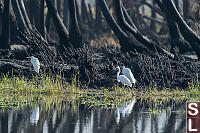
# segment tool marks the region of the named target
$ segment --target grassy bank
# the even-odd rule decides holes
[[[170,91],[169,89],[163,89],[162,91],[158,91],[155,86],[147,89],[143,88],[137,90],[135,89],[132,90],[124,87],[120,87],[117,85],[111,88],[102,88],[98,90],[88,89],[81,89],[79,81],[76,76],[73,76],[72,83],[68,83],[64,81],[61,75],[57,75],[54,79],[46,74],[38,76],[33,76],[32,80],[29,80],[22,76],[17,77],[15,76],[9,77],[7,73],[7,75],[2,75],[0,81],[0,108],[7,108],[20,107],[30,103],[37,103],[41,101],[46,104],[54,104],[62,102],[78,102],[82,104],[87,104],[91,106],[101,106],[107,108],[111,108],[119,105],[134,98],[139,98],[144,100],[146,99],[154,101],[167,101],[172,99],[176,101],[191,100],[200,100],[200,92],[199,90],[200,82],[194,83],[189,83],[189,86],[187,90],[178,89]]]

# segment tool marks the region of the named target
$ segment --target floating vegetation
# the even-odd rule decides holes
[[[137,99],[146,100],[146,104],[147,102],[150,106],[152,102],[154,106],[163,105],[166,101],[166,103],[171,100],[178,102],[189,100],[199,100],[200,90],[199,92],[200,82],[196,82],[188,83],[189,85],[188,89],[185,90],[181,89],[172,90],[168,89],[164,89],[160,91],[153,87],[149,89],[142,88],[138,89],[134,88],[132,89],[124,87],[120,87],[117,85],[111,88],[102,88],[98,90],[94,89],[81,89],[79,79],[77,75],[74,75],[71,84],[64,81],[61,75],[57,75],[56,77],[52,77],[47,74],[38,75],[34,76],[31,80],[29,80],[22,76],[17,77],[15,76],[9,77],[7,73],[7,75],[2,75],[0,81],[0,108],[16,108],[32,103],[38,103],[42,101],[45,104],[55,104],[63,102],[75,102],[79,104],[86,104],[90,107],[95,106],[100,106],[104,108],[113,108],[119,106],[124,102],[128,102],[132,99]]]

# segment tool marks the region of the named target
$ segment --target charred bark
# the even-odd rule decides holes
[[[16,15],[17,24],[22,31],[27,31],[29,34],[29,30],[26,24],[22,13],[20,8],[18,0],[11,0],[12,2],[12,6],[14,11],[15,17]]]
[[[89,18],[87,9],[86,5],[85,0],[81,0],[81,10],[82,22],[85,23],[89,22]]]
[[[176,21],[173,20],[173,18],[171,18],[170,14],[170,10],[168,10],[164,5],[163,10],[164,14],[165,12],[165,16],[167,23],[169,31],[170,38],[171,42],[171,52],[176,55],[180,54],[179,53],[179,52],[184,53],[188,51],[189,50],[191,50],[191,48],[184,40],[181,34],[180,33],[178,26],[176,22]],[[179,50],[180,48],[180,52]]]
[[[179,0],[174,0],[175,5],[178,11],[180,11]]]
[[[40,0],[34,0],[33,3],[34,10],[34,14],[33,17],[35,26],[38,31],[40,31],[41,26],[41,22],[40,11],[40,4],[41,4]]]
[[[21,10],[23,16],[26,24],[29,29],[32,29],[32,27],[28,16],[25,8],[23,0],[19,0],[19,6]]]
[[[70,21],[69,34],[70,42],[72,43],[74,47],[81,47],[82,45],[82,37],[78,23],[76,13],[76,9],[75,2],[77,1],[73,0],[68,0],[69,5]]]
[[[98,25],[98,30],[97,30],[98,32],[100,28],[101,30],[102,26],[102,17],[101,10],[99,6],[98,0],[96,0],[95,5],[96,3],[96,25]]]
[[[57,9],[60,16],[61,16],[61,0],[57,0]]]
[[[51,16],[49,10],[48,11],[46,17],[45,25],[47,33],[48,32],[49,33],[51,25],[51,20],[52,22]]]
[[[135,38],[137,41],[144,45],[150,50],[154,52],[159,52],[164,54],[172,58],[174,58],[173,54],[172,54],[169,52],[160,47],[157,43],[151,40],[144,36],[136,29],[135,29],[128,24],[125,19],[123,13],[122,9],[122,5],[121,0],[116,0],[114,3],[116,11],[118,23],[119,23],[120,27],[122,27],[124,31],[131,33]]]
[[[102,12],[107,22],[111,28],[114,32],[118,39],[119,39],[122,51],[132,51],[136,50],[140,52],[145,52],[153,56],[155,56],[155,53],[150,52],[148,49],[143,46],[139,44],[134,44],[132,39],[125,33],[117,23],[113,17],[110,13],[107,5],[105,1],[106,0],[99,0],[98,2]]]
[[[47,3],[48,10],[52,18],[54,23],[60,39],[60,42],[63,46],[64,44],[68,45],[65,47],[71,47],[68,42],[69,42],[68,32],[61,19],[55,7],[54,6],[53,2],[50,0],[46,0],[46,5]]]
[[[3,13],[2,26],[2,34],[1,38],[2,44],[1,42],[0,48],[9,48],[10,42],[10,13],[11,1],[9,0],[4,0],[4,9]]]
[[[40,30],[39,31],[41,35],[42,35],[44,39],[46,39],[45,26],[45,21],[44,12],[44,8],[45,0],[41,0],[40,3]]]
[[[191,3],[191,0],[183,0],[183,14],[184,18],[190,18],[191,19],[192,18],[191,11],[191,5],[190,7]]]
[[[68,0],[64,0],[64,7],[63,20],[64,23],[67,28],[69,27],[69,11]]]
[[[165,7],[165,8],[169,10],[170,16],[174,21],[176,21],[181,32],[181,33],[186,41],[190,42],[190,44],[192,48],[195,52],[199,60],[200,58],[200,38],[187,24],[183,19],[177,10],[172,0],[163,0],[163,4]]]
[[[91,6],[92,5],[88,4],[89,12],[89,17],[90,15],[89,19],[90,17],[90,22],[93,22],[94,18],[93,20],[93,15],[92,11]]]

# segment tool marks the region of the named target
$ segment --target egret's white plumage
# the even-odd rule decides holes
[[[128,78],[124,75],[119,75],[120,73],[120,68],[118,65],[117,70],[118,68],[117,77],[117,81],[123,83],[124,85],[128,85],[128,86],[132,87],[132,84]]]
[[[136,82],[136,80],[133,75],[130,69],[129,68],[125,68],[125,66],[123,66],[122,71],[123,74],[129,79],[132,84],[135,84]]]
[[[35,71],[35,72],[39,73],[40,66],[40,62],[39,61],[36,57],[32,56],[31,57],[31,62]]]

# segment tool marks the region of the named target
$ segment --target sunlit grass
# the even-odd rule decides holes
[[[154,102],[154,104],[161,104],[166,101],[172,100],[176,101],[193,100],[200,100],[200,93],[199,89],[200,85],[200,82],[195,82],[189,83],[188,82],[189,86],[187,90],[179,89],[171,90],[166,88],[161,91],[157,90],[156,86],[148,88],[132,89],[125,87],[121,87],[118,85],[116,85],[111,88],[102,88],[98,90],[92,89],[82,89],[79,80],[79,74],[75,74],[72,76],[71,83],[67,83],[63,78],[62,74],[53,77],[48,74],[44,74],[37,76],[32,76],[32,79],[27,79],[23,76],[13,76],[9,77],[7,73],[7,75],[1,75],[0,84],[0,108],[7,108],[20,107],[26,105],[30,103],[38,103],[41,101],[48,106],[48,105],[57,104],[63,102],[77,102],[77,100],[79,104],[88,104],[90,107],[95,106],[99,106],[107,108],[111,108],[122,105],[121,104],[129,101],[132,99],[138,99],[145,100],[147,99]]]

